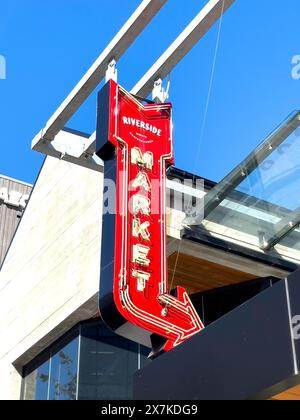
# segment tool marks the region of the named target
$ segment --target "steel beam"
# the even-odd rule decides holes
[[[159,79],[164,79],[208,31],[211,27],[236,0],[210,0],[189,25],[185,29],[165,52],[161,56],[133,88],[130,93],[143,97],[147,97],[151,93],[155,81]],[[91,147],[95,149],[95,143],[91,143]],[[92,137],[95,137],[95,133],[93,133]]]
[[[66,124],[97,86],[104,77],[109,64],[113,59],[117,61],[128,49],[166,2],[168,0],[143,0],[140,5],[107,47],[103,51],[95,62],[90,68],[77,85],[49,120],[45,127],[37,134],[32,143],[33,150],[39,150],[38,146],[41,140],[50,143],[58,133],[63,129]]]
[[[293,231],[299,227],[300,221],[300,207],[293,211],[287,216],[277,223],[274,228],[276,232],[269,238],[265,238],[264,242],[261,247],[264,251],[269,251],[274,247]]]
[[[274,132],[262,143],[243,161],[218,184],[211,190],[207,193],[204,199],[203,207],[199,208],[195,217],[187,217],[184,222],[186,226],[200,225],[205,218],[215,209],[217,208],[226,197],[257,168],[268,156],[272,154],[277,147],[285,141],[287,137],[295,131],[300,125],[300,110],[299,112],[294,113]]]
[[[95,153],[90,150],[90,138],[81,133],[74,130],[62,129],[52,142],[41,141],[38,146],[38,151],[46,155],[54,157],[64,161],[78,165],[98,172],[103,172],[103,162]]]
[[[145,97],[150,93],[153,88],[153,83],[159,78],[163,80],[177,65],[208,31],[213,25],[234,2],[236,0],[210,0],[205,6],[185,29],[149,70],[135,86],[131,92],[138,95]]]
[[[96,87],[104,76],[108,66],[112,59],[118,60],[131,44],[138,35],[146,26],[167,0],[144,0],[138,9],[121,30],[115,38],[103,52],[98,59],[48,122],[46,126],[34,139],[32,143],[32,149],[47,154],[47,150],[53,149],[50,144],[54,138],[78,109],[89,95]],[[154,82],[159,78],[163,78],[170,73],[183,58],[208,31],[211,27],[234,2],[236,0],[210,0],[193,20],[142,78],[131,91],[130,93],[146,97],[152,90]],[[88,155],[90,157],[94,155],[95,147],[95,133],[93,133],[81,158],[75,162],[79,164],[84,161],[84,156]],[[62,159],[67,160],[69,156],[63,156]],[[97,166],[92,165],[91,169],[97,169]],[[102,170],[101,166],[98,170]]]

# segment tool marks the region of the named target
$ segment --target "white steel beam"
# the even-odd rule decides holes
[[[147,97],[151,92],[156,80],[165,78],[208,31],[212,26],[229,8],[236,0],[210,0],[194,19],[178,37],[173,43],[161,56],[156,62],[134,87],[131,91],[132,94]],[[90,146],[90,150],[95,150],[95,142],[91,142]],[[96,134],[92,133],[91,140],[96,138]]]
[[[236,0],[210,0],[194,19],[178,37],[135,86],[131,92],[140,96],[145,97],[152,91],[154,82],[158,79],[164,79],[199,41],[209,30],[213,25],[222,15]]]
[[[90,144],[93,139],[85,136],[81,133],[66,129],[63,129],[57,134],[52,142],[48,143],[41,141],[38,146],[37,150],[42,153],[80,166],[100,172],[103,172],[103,162],[94,152],[89,150]]]
[[[126,50],[132,43],[137,36],[160,9],[167,0],[144,0],[140,6],[111,43],[103,52],[95,63],[48,122],[46,126],[34,139],[32,145],[33,150],[40,151],[47,154],[46,150],[54,138],[77,110],[89,95],[97,86],[102,78],[104,78],[108,65],[113,59],[117,60]],[[134,87],[130,93],[145,97],[151,92],[155,81],[160,78],[164,79],[209,30],[212,26],[236,0],[209,0],[205,6],[173,43],[161,56],[156,62]],[[80,158],[75,159],[76,163],[80,165],[83,159],[86,167],[86,159],[91,159],[98,161],[94,155],[96,134],[93,133],[86,145]],[[91,168],[97,170],[97,166],[93,164]],[[67,160],[67,156],[62,156],[62,159]],[[101,164],[98,170],[102,170]]]
[[[58,133],[63,129],[66,124],[97,86],[104,77],[109,63],[113,60],[119,60],[136,39],[166,2],[168,0],[143,0],[142,2],[126,23],[90,68],[77,85],[49,120],[44,129],[43,128],[34,139],[31,147],[35,150],[42,138],[45,142],[51,142]]]

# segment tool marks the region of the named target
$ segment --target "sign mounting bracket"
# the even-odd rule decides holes
[[[154,82],[154,86],[152,92],[152,98],[154,102],[158,104],[161,103],[165,103],[166,101],[169,97],[169,90],[170,82],[168,82],[168,86],[167,90],[164,89],[163,82],[161,78],[159,78]]]
[[[115,59],[114,59],[108,64],[106,72],[105,81],[106,83],[111,80],[115,81],[117,83],[118,74],[117,69],[117,63]]]

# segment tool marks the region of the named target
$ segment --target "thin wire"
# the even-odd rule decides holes
[[[216,44],[213,62],[210,81],[209,86],[207,98],[204,115],[200,135],[200,140],[198,146],[196,157],[196,161],[194,170],[194,174],[198,165],[200,152],[200,146],[205,132],[206,124],[208,113],[210,102],[212,90],[215,74],[217,60],[220,43],[222,27],[224,10],[225,8],[225,0],[223,0],[222,5],[222,10],[219,25]]]
[[[200,138],[197,149],[195,165],[193,173],[195,173],[199,161],[200,155],[200,148],[205,132],[207,118],[209,109],[212,90],[214,80],[217,61],[220,43],[222,28],[224,11],[225,7],[225,0],[223,0],[222,5],[222,10],[220,19],[215,49],[211,74],[209,86],[205,108],[203,120],[200,133]],[[180,240],[178,246],[176,259],[171,282],[170,290],[172,290],[179,259],[179,257],[182,245],[182,240]],[[191,197],[188,204],[188,209],[192,202],[192,197]],[[195,176],[193,176],[193,184],[195,180]]]

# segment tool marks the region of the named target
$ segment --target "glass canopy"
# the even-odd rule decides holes
[[[295,112],[282,124],[242,162],[219,183],[206,194],[196,213],[186,219],[186,224],[191,227],[196,226],[232,240],[236,240],[245,245],[258,247],[265,252],[274,252],[274,246],[283,255],[300,261],[300,202],[300,112]]]

